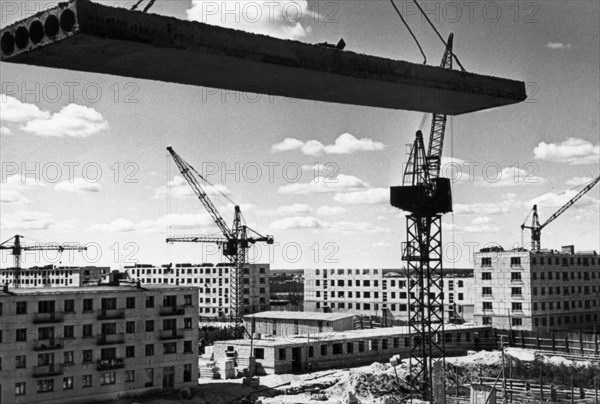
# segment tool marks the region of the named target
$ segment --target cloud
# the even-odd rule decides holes
[[[12,131],[7,127],[0,127],[0,136],[8,136],[12,134]]]
[[[313,212],[313,208],[308,205],[304,204],[292,204],[294,205],[281,206],[277,208],[277,213],[282,214],[308,214]]]
[[[56,221],[48,212],[30,211],[20,211],[15,213],[3,215],[0,219],[0,228],[4,231],[24,231],[47,230],[70,230],[74,228],[73,224],[77,221],[76,220],[62,221]]]
[[[154,198],[163,198],[169,196],[173,198],[186,198],[197,197],[193,190],[184,178],[178,175],[168,182],[166,186],[161,186],[155,189],[155,194]],[[207,195],[211,196],[223,194],[226,195],[231,195],[231,191],[224,185],[220,184],[211,185],[207,184],[202,184],[202,186]]]
[[[593,145],[591,142],[577,138],[570,138],[559,144],[541,142],[538,146],[534,148],[534,155],[536,159],[556,162],[567,163],[572,165],[593,164],[598,164],[600,161],[600,144]]]
[[[363,191],[359,191],[346,193],[339,193],[334,196],[334,201],[339,202],[346,204],[376,204],[389,203],[390,199],[390,190],[387,188],[372,188]]]
[[[573,46],[570,44],[564,44],[560,42],[550,42],[545,46],[551,49],[569,49]]]
[[[474,218],[471,223],[476,225],[481,224],[486,224],[491,222],[490,218],[486,216],[480,216],[475,218]]]
[[[574,187],[586,184],[594,180],[590,177],[574,177],[566,181],[566,184],[570,186],[574,186]]]
[[[66,181],[58,183],[55,187],[55,191],[60,191],[76,193],[82,194],[83,193],[95,193],[100,192],[101,186],[97,183],[89,182],[82,178],[77,177],[70,181]]]
[[[22,204],[27,204],[31,201],[22,193],[35,188],[43,188],[47,186],[41,182],[37,182],[35,178],[29,177],[23,177],[20,175],[12,175],[7,177],[5,181],[0,184],[0,203],[5,204],[11,204],[15,205]]]
[[[528,206],[538,205],[538,209],[541,210],[545,208],[552,208],[552,210],[563,206],[578,194],[579,190],[568,190],[560,193],[556,193],[550,192],[533,199],[528,202]],[[576,202],[574,206],[585,206],[598,205],[600,202],[598,199],[592,197],[589,195],[584,195]],[[548,214],[554,213],[553,211]]]
[[[483,203],[461,204],[454,204],[453,208],[453,212],[458,215],[496,215],[506,215],[510,213],[514,208],[517,203],[511,200],[506,202],[506,200],[501,202],[495,203]]]
[[[13,133],[11,129],[4,124],[11,124],[28,133],[44,137],[72,137],[85,138],[96,134],[110,127],[107,122],[99,112],[92,108],[75,104],[70,104],[62,108],[59,112],[52,114],[48,111],[44,111],[32,104],[24,103],[13,97],[1,95],[1,120],[3,124],[2,135]]]
[[[272,229],[279,230],[305,230],[309,229],[335,233],[358,233],[362,234],[367,233],[378,233],[389,232],[390,230],[382,227],[374,226],[367,222],[351,222],[347,221],[333,222],[328,222],[320,220],[314,217],[298,216],[285,218],[272,222],[270,226]]]
[[[211,217],[206,213],[200,214],[167,214],[155,220],[145,220],[135,223],[127,219],[120,218],[106,224],[98,224],[88,227],[87,231],[95,232],[134,232],[149,233],[166,232],[170,230],[188,230],[202,228],[214,228],[214,223]]]
[[[496,170],[490,170],[486,174],[486,170],[482,171],[485,175],[475,183],[479,185],[494,187],[502,187],[524,185],[534,185],[544,183],[545,179],[537,176],[531,171],[514,167],[505,167],[499,172]]]
[[[186,11],[189,20],[266,35],[284,39],[299,39],[308,36],[312,31],[310,26],[303,24],[306,17],[314,18],[314,13],[310,11],[306,0],[284,1],[275,2],[267,1],[260,1],[238,0],[230,2],[218,2],[202,0],[192,0],[191,8]]]
[[[347,211],[346,209],[342,207],[332,206],[323,206],[316,210],[317,215],[324,216],[332,216],[345,214]]]
[[[306,155],[315,156],[323,154],[350,154],[361,151],[377,151],[385,149],[385,145],[380,142],[376,142],[371,139],[365,138],[359,139],[348,133],[344,133],[338,137],[332,145],[325,145],[317,140],[310,140],[303,142],[294,138],[286,138],[281,142],[273,145],[271,151],[274,152],[289,151],[299,149]]]
[[[278,193],[287,194],[303,194],[318,193],[341,192],[345,192],[367,188],[368,188],[369,184],[356,177],[349,175],[340,174],[335,179],[318,176],[314,181],[312,181],[305,183],[294,183],[283,186],[278,189]]]

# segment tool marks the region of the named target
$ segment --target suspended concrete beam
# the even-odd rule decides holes
[[[527,97],[523,82],[393,60],[260,35],[167,17],[105,6],[85,0],[73,0],[6,27],[0,31],[0,60],[5,62],[112,75],[237,91],[337,103],[455,115],[522,102]]]

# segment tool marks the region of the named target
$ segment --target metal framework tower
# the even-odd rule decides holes
[[[433,388],[432,383],[435,358],[444,361],[444,315],[443,292],[442,237],[442,227],[441,214],[452,211],[452,203],[450,179],[439,177],[447,117],[443,114],[433,114],[428,149],[426,154],[422,132],[418,131],[410,152],[409,158],[404,174],[402,187],[391,187],[391,205],[408,212],[406,228],[407,232],[407,241],[402,244],[402,259],[407,262],[408,269],[409,327],[411,339],[410,362],[410,380],[413,390],[422,394],[424,400],[431,400]],[[452,53],[453,35],[450,33],[441,66],[448,69],[452,69]]]

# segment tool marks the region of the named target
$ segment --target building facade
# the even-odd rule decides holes
[[[156,266],[139,264],[132,267],[126,267],[126,271],[133,280],[139,281],[143,285],[155,285],[160,284],[193,286],[198,288],[198,312],[201,317],[228,317],[230,312],[230,288],[232,269],[231,264],[181,264]],[[270,293],[269,280],[269,274],[270,268],[269,264],[247,264],[243,272],[243,301],[245,314],[269,310],[269,297]]]
[[[398,272],[379,269],[307,269],[305,273],[305,311],[321,311],[331,309],[334,313],[340,311],[372,316],[383,317],[386,310],[396,320],[408,321],[409,314],[408,277]],[[474,289],[474,281],[472,277],[446,276],[444,282],[444,291],[446,311],[444,317],[448,319],[464,316],[466,321],[472,321],[472,296]]]
[[[21,286],[25,288],[37,288],[58,287],[95,285],[108,276],[110,272],[110,267],[59,267],[52,265],[40,267],[23,268],[20,271]],[[14,268],[0,269],[0,285],[7,285],[13,288],[17,270]]]
[[[108,400],[168,389],[178,389],[197,386],[198,372],[198,314],[195,309],[198,297],[196,287],[149,285],[144,287],[114,286],[4,289],[0,294],[0,391],[2,403],[84,403],[100,400]]]
[[[522,250],[505,251],[498,248],[492,250],[486,249],[474,254],[475,278],[478,290],[475,296],[475,321],[503,329],[544,330],[592,329],[600,325],[600,258],[595,251],[576,253],[573,246],[566,246],[561,251],[547,250],[533,252]]]

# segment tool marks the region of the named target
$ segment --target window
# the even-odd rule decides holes
[[[93,299],[84,299],[83,302],[83,310],[84,312],[88,312],[93,311]]]
[[[146,356],[153,356],[154,354],[154,345],[152,344],[146,344],[145,348],[145,352]]]
[[[146,332],[153,332],[154,330],[154,321],[152,320],[147,320],[145,323],[145,328]]]
[[[74,352],[72,351],[65,351],[64,354],[64,363],[67,364],[73,364],[74,362]]]
[[[485,296],[491,296],[492,294],[492,287],[483,287],[482,290],[482,295]]]
[[[127,297],[126,300],[126,308],[129,309],[134,309],[136,305],[136,301],[135,297]]]
[[[370,350],[373,351],[378,351],[378,342],[380,342],[376,339],[372,339],[371,341],[370,339]]]
[[[511,289],[511,295],[514,296],[522,296],[522,288],[520,287],[514,287],[512,288]]]
[[[75,312],[75,301],[72,299],[68,299],[64,301],[64,312],[69,313]]]
[[[482,275],[482,280],[492,280],[492,273],[488,272],[483,272]]]
[[[135,357],[135,346],[127,346],[126,349],[126,356],[127,358],[131,358]]]
[[[343,354],[343,344],[341,343],[336,343],[334,344],[333,345],[333,355],[338,355]]]
[[[92,375],[83,375],[82,378],[82,386],[83,388],[92,387]]]
[[[135,333],[135,322],[133,321],[130,321],[126,322],[126,333]]]
[[[327,356],[327,345],[321,345],[320,348],[320,355],[323,356]]]
[[[184,295],[184,305],[187,306],[192,306],[192,295]]]
[[[308,349],[308,356],[312,358],[313,356],[314,358],[314,348],[313,346],[309,346]]]
[[[172,354],[176,353],[177,349],[176,350],[177,344],[176,342],[172,342],[170,343],[164,343],[163,346],[163,350],[164,354]]]
[[[152,368],[146,368],[145,370],[146,380],[147,380],[145,384],[146,387],[150,387],[153,386],[153,381],[154,369]]]
[[[264,359],[264,348],[254,348],[254,355],[255,359]]]
[[[82,337],[85,338],[89,338],[93,336],[93,325],[91,324],[84,324],[82,330]]]
[[[493,310],[493,307],[492,302],[483,302],[483,308],[484,312],[486,310]]]
[[[27,302],[17,302],[16,305],[16,314],[18,315],[27,314]]]
[[[522,326],[522,319],[520,318],[512,318],[512,326]]]
[[[117,373],[113,372],[102,373],[100,384],[103,385],[115,384],[116,382],[116,374]]]
[[[511,281],[520,281],[522,280],[520,272],[511,272]]]
[[[389,343],[388,339],[382,339],[382,349],[384,350],[388,349],[388,343]]]
[[[193,352],[193,348],[192,341],[184,341],[183,348],[183,352],[186,353],[191,353]]]
[[[481,265],[484,266],[492,266],[491,257],[482,257],[481,261]]]
[[[16,342],[22,342],[26,341],[27,333],[27,329],[23,328],[24,329],[17,329],[16,332]]]
[[[19,355],[15,357],[15,368],[26,368],[26,355]]]
[[[91,362],[93,358],[92,350],[83,350],[83,362]]]
[[[63,390],[68,390],[73,389],[73,377],[64,377],[63,380]]]
[[[286,349],[284,348],[282,348],[278,350],[278,359],[281,360],[286,360]]]
[[[521,265],[521,257],[511,257],[511,262],[510,264],[511,266],[516,265]]]
[[[40,393],[46,392],[50,392],[54,391],[54,386],[53,379],[48,379],[44,380],[41,380],[37,381],[37,392]]]
[[[364,352],[365,350],[365,342],[363,341],[359,341],[358,344],[358,352]]]
[[[512,311],[522,311],[522,303],[514,303],[513,301],[512,306]]]
[[[190,318],[186,317],[185,319],[184,317],[184,328],[187,329],[191,329],[192,327],[192,318]]]
[[[64,338],[67,339],[74,339],[74,326],[72,325],[67,325],[69,326],[64,326]]]
[[[190,382],[192,379],[192,365],[190,364],[185,364],[184,366],[183,377],[183,381],[186,382]]]
[[[15,383],[15,395],[17,396],[26,394],[26,386],[25,382],[18,382],[20,383]]]
[[[135,371],[133,370],[126,370],[125,373],[125,382],[129,383],[130,382],[134,382],[135,380]]]
[[[146,308],[153,308],[154,306],[154,296],[146,296],[146,299],[145,304]]]

